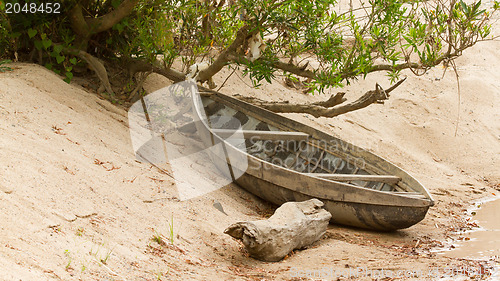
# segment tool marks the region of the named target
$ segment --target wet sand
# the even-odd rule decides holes
[[[478,209],[470,212],[475,215],[473,217],[481,228],[477,231],[473,231],[464,235],[464,240],[456,244],[457,248],[444,254],[447,256],[459,258],[483,259],[487,259],[493,256],[500,256],[500,198],[480,204]]]

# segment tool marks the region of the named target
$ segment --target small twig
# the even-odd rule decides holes
[[[100,261],[96,260],[96,261],[99,265],[104,267],[105,268],[113,275],[121,278],[121,279],[126,281],[127,279],[119,274],[110,269],[109,267]]]
[[[139,152],[136,152],[137,154],[138,155],[144,159],[150,164],[162,172],[170,177],[170,178],[175,179],[169,172],[164,169],[153,163],[143,155]]]
[[[254,88],[254,87],[247,84],[239,74],[237,74],[237,76],[246,86],[250,88]]]
[[[237,68],[235,67],[231,74],[229,74],[221,85],[217,90],[218,91],[222,90],[221,89],[232,75],[234,74]]]
[[[136,87],[129,95],[129,101],[135,102],[137,98],[136,95],[139,90],[142,89],[143,85],[147,78],[152,72],[153,71],[148,71],[150,72],[146,72],[142,78],[140,80]]]
[[[461,93],[459,76],[457,68],[455,62],[452,60],[451,62],[453,69],[455,73],[457,84],[458,102],[457,123],[456,121],[456,125],[455,132],[454,136],[456,137],[457,135],[459,122],[460,120],[461,99]]]

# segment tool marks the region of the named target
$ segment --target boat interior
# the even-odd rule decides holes
[[[256,157],[282,167],[287,168],[306,175],[354,185],[359,187],[382,191],[411,195],[422,198],[422,193],[406,191],[397,185],[402,179],[392,175],[379,175],[369,172],[361,159],[346,159],[345,153],[342,158],[332,145],[309,137],[307,133],[284,131],[267,123],[206,97],[202,97],[202,101],[212,132],[223,138],[229,137],[239,128],[243,131],[246,142],[242,142],[239,148]]]

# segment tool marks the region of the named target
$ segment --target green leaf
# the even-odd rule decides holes
[[[474,8],[474,10],[478,10],[481,4],[481,1],[477,1],[479,2],[475,3]]]
[[[65,57],[63,56],[57,56],[56,59],[58,64],[61,64],[65,59]]]
[[[27,32],[30,39],[34,37],[38,32],[38,31],[31,28],[27,30],[29,31]]]
[[[10,35],[12,39],[13,37],[14,39],[20,37],[21,35],[21,33],[19,32],[14,32]]]
[[[64,46],[58,45],[54,45],[53,48],[54,52],[58,54],[62,51],[63,47]]]
[[[73,57],[74,58],[72,58],[69,60],[71,64],[72,63],[74,66],[77,62],[77,59]]]
[[[73,68],[72,66],[67,66],[69,67],[65,67],[65,68],[67,72],[71,72]]]
[[[42,42],[43,47],[46,49],[52,45],[52,41],[49,39],[44,39]]]
[[[460,0],[460,4],[462,9],[464,12],[464,13],[468,14],[469,13],[469,9],[466,3],[461,0]]]
[[[34,43],[35,48],[39,50],[43,49],[42,48],[42,41],[40,40],[35,40]]]
[[[481,10],[475,13],[474,17],[476,17],[476,18],[481,15],[482,15],[487,11],[484,9],[482,10]]]
[[[53,66],[51,63],[46,63],[45,66],[47,69],[52,70]]]
[[[112,27],[115,28],[117,31],[118,29],[119,34],[120,32],[121,34],[124,29],[124,26],[121,24],[119,23],[114,26]]]
[[[73,77],[73,73],[68,71],[68,72],[65,73],[66,77],[70,79],[70,81]]]

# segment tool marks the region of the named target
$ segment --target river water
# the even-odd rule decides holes
[[[459,258],[481,259],[483,260],[488,259],[494,256],[500,257],[500,199],[475,204],[476,206],[480,205],[478,209],[471,210],[471,214],[475,214],[473,218],[481,228],[477,230],[466,233],[463,236],[471,239],[458,242],[453,244],[456,248],[450,251],[443,253],[447,256]],[[494,280],[500,280],[500,270],[497,265],[496,271],[493,276]]]
[[[472,219],[476,220],[481,229],[467,233],[463,236],[471,239],[454,244],[457,247],[453,250],[446,253],[447,256],[477,259],[485,259],[494,256],[500,256],[500,198],[492,201],[481,203],[476,203],[476,206],[480,205],[480,207],[471,211],[472,214],[475,214]]]

